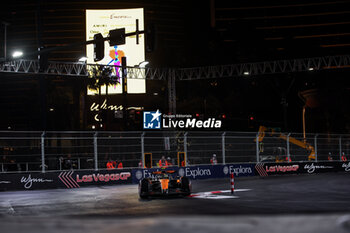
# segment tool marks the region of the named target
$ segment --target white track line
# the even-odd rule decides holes
[[[193,194],[189,196],[193,198],[208,199],[228,199],[239,198],[239,196],[231,195],[219,195],[222,194],[231,193],[231,190],[220,190],[218,191],[213,191],[205,192],[193,193]],[[250,191],[252,189],[235,189],[235,193],[236,192]]]

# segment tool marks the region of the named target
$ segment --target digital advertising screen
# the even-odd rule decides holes
[[[125,28],[125,33],[135,32],[136,28],[136,18],[139,22],[139,29],[140,31],[144,30],[144,12],[143,8],[136,8],[132,9],[122,9],[94,10],[86,9],[86,40],[93,40],[94,34],[101,33],[104,37],[108,37],[109,31],[119,28]],[[125,55],[127,62],[127,66],[133,67],[140,64],[141,62],[145,61],[145,45],[144,34],[139,34],[139,44],[136,44],[136,36],[126,37],[126,43],[123,45],[110,46],[108,41],[105,41],[105,57],[100,61],[94,63],[94,49],[93,44],[87,45],[86,50],[87,64],[97,64],[121,66],[121,60]],[[139,93],[141,94],[146,92],[146,83],[143,77],[131,78],[127,79],[127,93],[135,94]],[[116,85],[112,85],[108,87],[108,94],[122,94],[122,87],[121,83]],[[113,75],[114,73],[121,82],[120,72],[118,72],[119,67],[114,67]],[[95,95],[99,91],[88,89],[88,95]],[[106,94],[106,86],[101,86],[101,94]]]

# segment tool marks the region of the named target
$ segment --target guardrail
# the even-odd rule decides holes
[[[177,152],[186,152],[188,165],[202,165],[209,164],[214,153],[219,164],[263,162],[309,161],[310,151],[295,143],[295,139],[299,142],[307,142],[313,149],[315,153],[314,161],[340,161],[347,158],[350,154],[350,135],[309,135],[305,138],[300,134],[284,133],[285,137],[266,134],[263,140],[259,142],[259,134],[255,132],[214,132],[210,131],[200,132],[191,131],[187,132],[146,131],[142,132],[110,132],[76,131],[41,132],[37,131],[0,131],[0,172],[31,172],[36,171],[41,172],[71,170],[98,170],[106,168],[106,163],[110,160],[122,162],[124,168],[130,168],[139,167],[143,153],[152,153],[153,164],[156,165],[161,157],[165,156],[173,164],[177,164]]]

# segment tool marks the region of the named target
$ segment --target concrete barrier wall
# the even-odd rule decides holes
[[[126,169],[102,170],[97,171],[93,170],[89,170],[79,171],[75,170],[41,173],[4,173],[0,174],[0,191],[21,190],[52,189],[58,188],[71,189],[90,186],[109,185],[113,185],[137,183],[143,178],[149,177],[153,176],[152,172],[162,170],[159,168],[146,169],[138,168]],[[265,177],[273,175],[298,174],[309,174],[329,172],[350,172],[350,162],[293,162],[289,163],[247,163],[237,164],[215,165],[206,165],[183,167],[169,167],[168,170],[174,170],[178,175],[188,177],[193,180],[200,179],[222,178],[227,177],[233,172],[235,177],[254,176],[258,176]]]

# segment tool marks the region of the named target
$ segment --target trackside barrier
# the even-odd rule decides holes
[[[0,174],[0,191],[21,190],[54,189],[57,188],[72,189],[91,186],[114,185],[137,183],[143,178],[152,177],[154,171],[160,171],[160,168],[142,169],[144,168],[135,168],[131,169],[97,170],[92,169],[80,171],[74,170],[69,170],[43,173],[39,172],[23,173],[4,173]],[[332,172],[345,172],[350,173],[350,162],[345,162],[333,161],[331,162],[302,162],[280,163],[247,163],[237,164],[215,165],[207,165],[180,167],[169,167],[167,169],[176,171],[180,176],[186,176],[193,180],[201,179],[224,178],[229,178],[231,173],[236,177],[256,176],[265,177],[273,175],[298,174],[308,174]]]
[[[320,134],[305,135],[286,132],[278,132],[278,129],[269,129],[274,133],[262,131],[256,132],[188,131],[85,131],[0,131],[0,173],[23,172],[45,172],[60,171],[69,169],[80,170],[96,170],[105,169],[109,160],[122,162],[124,168],[143,167],[146,163],[155,165],[164,155],[171,164],[197,166],[209,164],[211,159],[215,153],[219,165],[266,162],[284,162],[288,161],[299,162],[342,161],[350,158],[350,135]],[[178,164],[177,160],[179,151],[183,153],[183,163]],[[148,162],[145,157],[148,153],[153,154]]]
[[[249,176],[255,176],[255,164],[227,164],[225,165],[202,165],[198,166],[176,167],[170,167],[165,170],[174,170],[181,176],[185,176],[193,180],[200,179],[221,178],[228,177],[230,173],[234,173],[236,177]],[[145,169],[140,168],[138,169],[132,169],[132,175],[133,183],[138,183],[141,179],[146,178],[150,178],[154,176],[152,173],[155,171],[161,171],[161,168],[157,168]]]
[[[90,186],[111,185],[128,184],[132,183],[131,169],[117,169],[113,170],[101,170],[97,171],[93,170],[78,171],[70,170],[56,172],[34,173],[36,172],[28,173],[10,173],[0,174],[0,191],[15,190],[25,190],[48,189],[62,188],[67,189],[71,189]]]
[[[295,162],[289,163],[257,163],[255,166],[256,173],[258,176],[265,177],[273,175],[296,174],[312,174],[316,173],[337,172],[350,172],[350,162],[299,162],[301,163]]]

